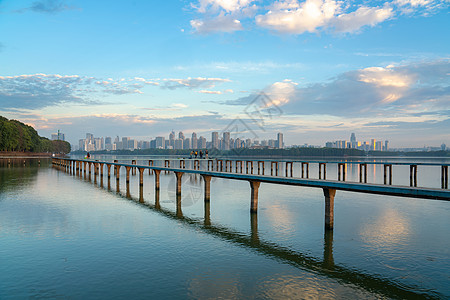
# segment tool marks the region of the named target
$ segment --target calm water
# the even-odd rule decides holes
[[[153,298],[240,299],[244,298],[271,299],[311,299],[450,298],[450,202],[362,194],[337,191],[335,201],[335,231],[331,234],[324,232],[324,203],[322,189],[261,184],[259,195],[259,210],[257,216],[250,214],[250,187],[248,182],[216,179],[211,182],[211,200],[208,206],[203,200],[203,181],[197,176],[184,175],[181,205],[177,205],[175,190],[175,175],[161,173],[161,191],[155,195],[153,175],[144,174],[144,194],[139,194],[139,176],[132,176],[128,190],[123,173],[118,190],[113,177],[109,186],[106,175],[102,183],[52,169],[47,160],[27,160],[27,166],[23,167],[23,160],[8,166],[7,160],[0,160],[0,299],[33,298]],[[439,168],[419,168],[419,185],[440,187]],[[394,184],[409,184],[408,168],[394,167]],[[382,182],[382,166],[368,170],[374,182]],[[348,169],[349,177],[358,178],[357,170]],[[331,179],[336,176],[336,170],[329,169],[327,175]],[[116,158],[110,156],[95,158],[111,161]],[[117,157],[127,161],[133,157]],[[431,159],[427,162],[443,162]]]

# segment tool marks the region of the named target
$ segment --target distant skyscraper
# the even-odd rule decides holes
[[[212,141],[211,139],[212,144],[212,148],[218,149],[219,147],[219,143],[218,132],[212,132]]]
[[[223,150],[229,150],[230,148],[230,132],[224,132],[223,135]]]
[[[130,138],[128,137],[122,137],[122,149],[126,150],[127,148],[128,150],[129,142]]]
[[[197,144],[197,148],[201,149],[205,149],[206,147],[206,138],[205,138],[202,136],[198,139]]]
[[[198,144],[197,146],[198,143],[197,136],[195,132],[192,133],[191,143],[191,147],[194,149],[198,148]]]
[[[184,140],[185,138],[184,134],[182,134],[184,133],[180,131],[178,137],[180,139]]]
[[[387,140],[385,140],[384,151],[388,151],[389,149],[389,141]]]
[[[351,147],[352,148],[357,148],[357,144],[356,137],[355,133],[351,133],[350,141]]]
[[[172,129],[172,131],[169,135],[169,146],[171,146],[173,150],[175,147],[175,133]]]
[[[284,144],[283,137],[283,133],[278,133],[277,136],[277,146],[280,150],[281,149],[285,146],[283,146]]]
[[[165,138],[163,137],[156,137],[155,146],[155,148],[162,149],[166,148],[165,147]]]
[[[191,149],[191,142],[190,138],[185,138],[183,141],[183,149]]]

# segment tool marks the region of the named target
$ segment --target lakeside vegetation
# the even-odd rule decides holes
[[[250,157],[254,156],[261,157],[338,157],[361,156],[386,157],[399,157],[403,156],[414,157],[450,157],[450,151],[428,151],[416,152],[372,151],[366,152],[362,150],[354,149],[322,148],[299,148],[275,149],[269,149],[265,148],[255,149],[246,148],[227,150],[208,149],[210,158],[225,157],[238,157],[236,156]],[[116,150],[110,151],[104,150],[100,151],[90,152],[92,154],[130,155],[179,155],[188,157],[193,149],[136,149],[134,150]],[[74,151],[73,154],[85,154],[85,151]],[[199,149],[198,151],[202,150],[204,153],[206,149]]]
[[[8,120],[7,118],[0,116],[0,153],[2,154],[22,152],[26,153],[69,153],[71,149],[70,143],[63,141],[52,141],[44,137],[39,136],[36,130],[32,127],[16,120]]]

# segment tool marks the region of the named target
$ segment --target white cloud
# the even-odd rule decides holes
[[[269,11],[264,15],[258,15],[256,18],[256,24],[260,26],[281,32],[286,33],[300,34],[306,32],[315,32],[320,27],[327,25],[340,9],[338,2],[331,0],[307,0],[301,4],[296,0],[289,0],[291,1],[276,2],[271,6]]]
[[[231,32],[238,31],[243,29],[241,22],[230,15],[225,15],[221,13],[220,15],[213,18],[191,20],[190,23],[197,33],[204,34],[215,32]]]
[[[335,28],[336,32],[354,32],[365,26],[370,26],[372,27],[393,17],[394,15],[393,8],[387,5],[383,7],[368,7],[364,6],[359,8],[355,11],[347,14],[342,14],[336,17],[331,23]]]
[[[103,80],[92,77],[73,75],[45,74],[40,73],[38,74],[28,74],[13,76],[0,76],[0,98],[1,108],[6,109],[36,109],[68,103],[86,105],[91,104],[103,104],[94,98],[97,96],[108,94],[138,94],[142,93],[139,89],[112,79]]]
[[[200,0],[198,6],[194,5],[192,6],[196,7],[199,12],[204,13],[208,11],[209,10],[218,11],[216,10],[222,9],[228,12],[232,12],[241,10],[246,7],[250,5],[255,0]]]
[[[230,82],[232,81],[228,79],[216,78],[204,78],[200,77],[194,78],[189,77],[186,79],[164,79],[164,83],[163,87],[170,89],[185,88],[193,89],[200,88],[213,88],[218,83]]]
[[[201,16],[189,22],[196,33],[208,34],[215,32],[232,32],[244,29],[243,22],[253,22],[258,26],[280,33],[291,34],[301,34],[308,32],[330,31],[340,33],[350,33],[359,32],[364,26],[372,27],[401,15],[421,14],[425,16],[448,7],[448,0],[395,0],[391,2],[386,1],[381,7],[378,1],[376,6],[369,5],[374,2],[366,2],[361,5],[356,5],[347,0],[288,0],[272,1],[268,6],[262,6],[261,1],[239,0],[199,0],[198,5],[192,4]]]

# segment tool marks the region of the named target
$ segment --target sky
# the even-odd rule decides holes
[[[413,147],[450,145],[450,0],[341,1],[329,0],[291,0],[269,1],[235,0],[164,1],[0,0],[0,116],[19,120],[36,128],[41,136],[49,137],[59,129],[73,145],[88,132],[97,136],[125,136],[145,140],[168,135],[170,131],[182,131],[188,136],[193,132],[210,140],[212,131],[230,131],[233,138],[275,139],[278,132],[283,132],[286,145],[325,145],[326,141],[349,140],[353,131],[359,141],[389,140],[391,147]]]

